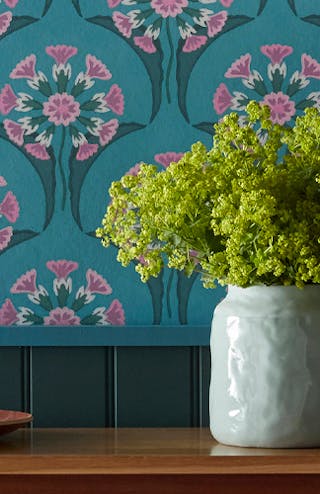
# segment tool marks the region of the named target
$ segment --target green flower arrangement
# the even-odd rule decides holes
[[[179,161],[160,172],[155,165],[142,164],[136,176],[127,175],[112,184],[110,190],[111,201],[102,222],[96,233],[105,247],[113,244],[118,247],[118,260],[125,266],[134,261],[143,282],[159,274],[163,266],[185,271],[187,275],[200,271],[204,287],[214,287],[216,282],[246,287],[259,284],[297,285],[320,284],[320,112],[314,108],[307,108],[301,117],[297,117],[293,128],[272,123],[269,108],[252,101],[247,107],[245,117],[232,112],[216,124],[212,148],[208,149],[199,141]]]

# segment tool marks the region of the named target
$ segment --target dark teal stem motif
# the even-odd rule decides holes
[[[170,76],[173,63],[174,54],[174,50],[171,33],[170,30],[170,26],[169,21],[170,23],[169,16],[166,20],[166,29],[170,50],[170,54],[166,75],[166,91],[168,103],[171,103],[170,86]]]
[[[178,272],[177,275],[178,275],[177,290],[178,304],[179,320],[180,324],[184,325],[188,324],[187,315],[189,301],[192,288],[199,274],[199,273],[193,271],[192,276],[188,277],[182,272]]]
[[[158,277],[159,278],[151,278],[147,281],[147,285],[152,299],[153,315],[153,324],[158,326],[161,322],[162,317],[163,301],[164,292],[163,275],[163,269]]]
[[[65,173],[64,173],[62,161],[64,145],[65,144],[66,130],[64,126],[62,126],[62,133],[61,142],[58,159],[58,164],[61,177],[62,187],[62,196],[61,209],[64,210],[66,201],[66,193],[67,189]]]

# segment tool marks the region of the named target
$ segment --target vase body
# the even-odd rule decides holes
[[[230,286],[226,297],[216,308],[213,315],[210,346],[211,350],[211,375],[209,404],[211,433],[217,441],[225,444],[252,447],[288,448],[320,446],[320,285],[309,285],[302,289],[291,286],[255,286],[247,288],[241,288]]]

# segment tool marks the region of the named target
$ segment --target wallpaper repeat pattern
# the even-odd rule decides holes
[[[187,278],[180,272],[164,271],[159,278],[142,285],[132,266],[125,270],[116,261],[116,250],[102,248],[94,233],[102,218],[108,199],[107,191],[111,182],[125,173],[136,173],[141,161],[157,163],[160,169],[179,158],[198,139],[210,146],[214,123],[228,110],[242,111],[251,98],[269,104],[273,121],[289,124],[307,106],[320,107],[320,3],[315,0],[2,0],[0,4],[0,270],[0,325],[120,325],[203,325],[209,323],[214,306],[224,295],[223,287],[210,292],[202,288],[197,275]]]

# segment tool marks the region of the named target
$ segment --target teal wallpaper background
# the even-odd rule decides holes
[[[104,249],[93,235],[105,211],[110,183],[126,173],[135,173],[140,161],[157,163],[160,169],[177,159],[198,139],[210,146],[214,123],[229,110],[241,112],[250,98],[270,105],[273,121],[289,124],[307,106],[320,106],[320,3],[316,0],[44,0],[2,0],[0,8],[0,326],[119,326],[119,338],[126,339],[125,327],[158,325],[165,326],[209,327],[213,308],[224,295],[224,287],[209,291],[203,289],[197,276],[186,278],[183,273],[166,271],[157,279],[142,285],[132,266],[125,269],[117,262],[115,248]]]

